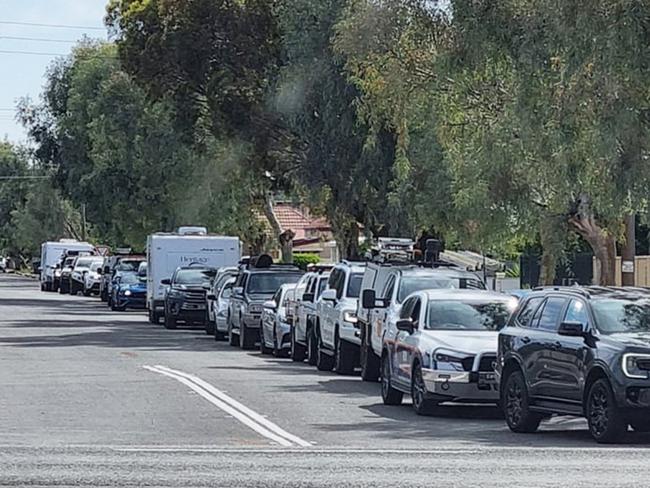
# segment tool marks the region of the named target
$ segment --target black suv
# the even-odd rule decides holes
[[[206,310],[205,305],[206,287],[211,284],[211,280],[215,277],[217,270],[210,267],[193,265],[185,267],[179,267],[174,273],[171,279],[162,280],[162,284],[169,286],[164,300],[165,314],[164,326],[168,329],[175,329],[178,321],[182,321],[189,324],[198,324],[205,327]]]
[[[230,345],[239,346],[243,349],[253,349],[260,336],[261,318],[264,303],[272,298],[276,291],[284,284],[297,282],[303,273],[300,269],[292,265],[280,264],[272,264],[271,258],[265,255],[255,258],[242,266],[236,278],[229,304],[228,317],[228,336]]]
[[[587,418],[590,433],[596,441],[606,443],[621,440],[629,425],[637,432],[650,432],[650,288],[576,287],[536,290],[522,301],[505,328],[500,331],[496,372],[500,380],[500,397],[508,425],[513,432],[534,432],[542,419],[553,414],[583,416]]]

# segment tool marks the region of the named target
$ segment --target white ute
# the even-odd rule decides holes
[[[181,227],[177,233],[158,233],[148,236],[147,243],[147,306],[150,322],[157,324],[164,315],[164,299],[166,288],[162,281],[170,278],[178,267],[185,266],[196,263],[215,268],[219,268],[237,265],[241,258],[241,243],[238,237],[211,235],[207,233],[207,229],[199,227]]]

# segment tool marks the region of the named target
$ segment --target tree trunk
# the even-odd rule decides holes
[[[540,224],[540,239],[542,247],[542,254],[540,276],[540,285],[545,286],[553,285],[555,281],[557,265],[560,257],[564,250],[564,246],[566,238],[566,224],[561,218],[555,217],[545,217]]]
[[[284,230],[281,225],[274,211],[273,204],[273,196],[269,193],[266,198],[263,207],[263,211],[267,219],[280,246],[281,260],[284,263],[293,263],[293,241],[295,234],[291,229]]]
[[[591,202],[589,197],[585,195],[581,195],[576,203],[576,206],[568,220],[569,225],[580,235],[585,239],[592,249],[600,267],[599,280],[598,285],[615,285],[616,243],[614,236],[609,233],[597,223],[591,206]]]

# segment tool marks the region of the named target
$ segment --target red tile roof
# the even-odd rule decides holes
[[[311,217],[307,211],[304,211],[300,208],[287,203],[278,203],[274,205],[274,211],[283,230],[291,230],[296,234],[295,239],[301,239],[305,238],[305,230],[320,230],[327,231],[331,230],[331,226],[324,218],[316,217]],[[259,215],[260,219],[267,225],[266,220],[263,215]]]

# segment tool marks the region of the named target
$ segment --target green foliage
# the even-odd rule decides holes
[[[318,254],[306,253],[294,253],[293,260],[293,264],[306,271],[308,265],[313,264],[318,264],[320,261],[320,257]]]

